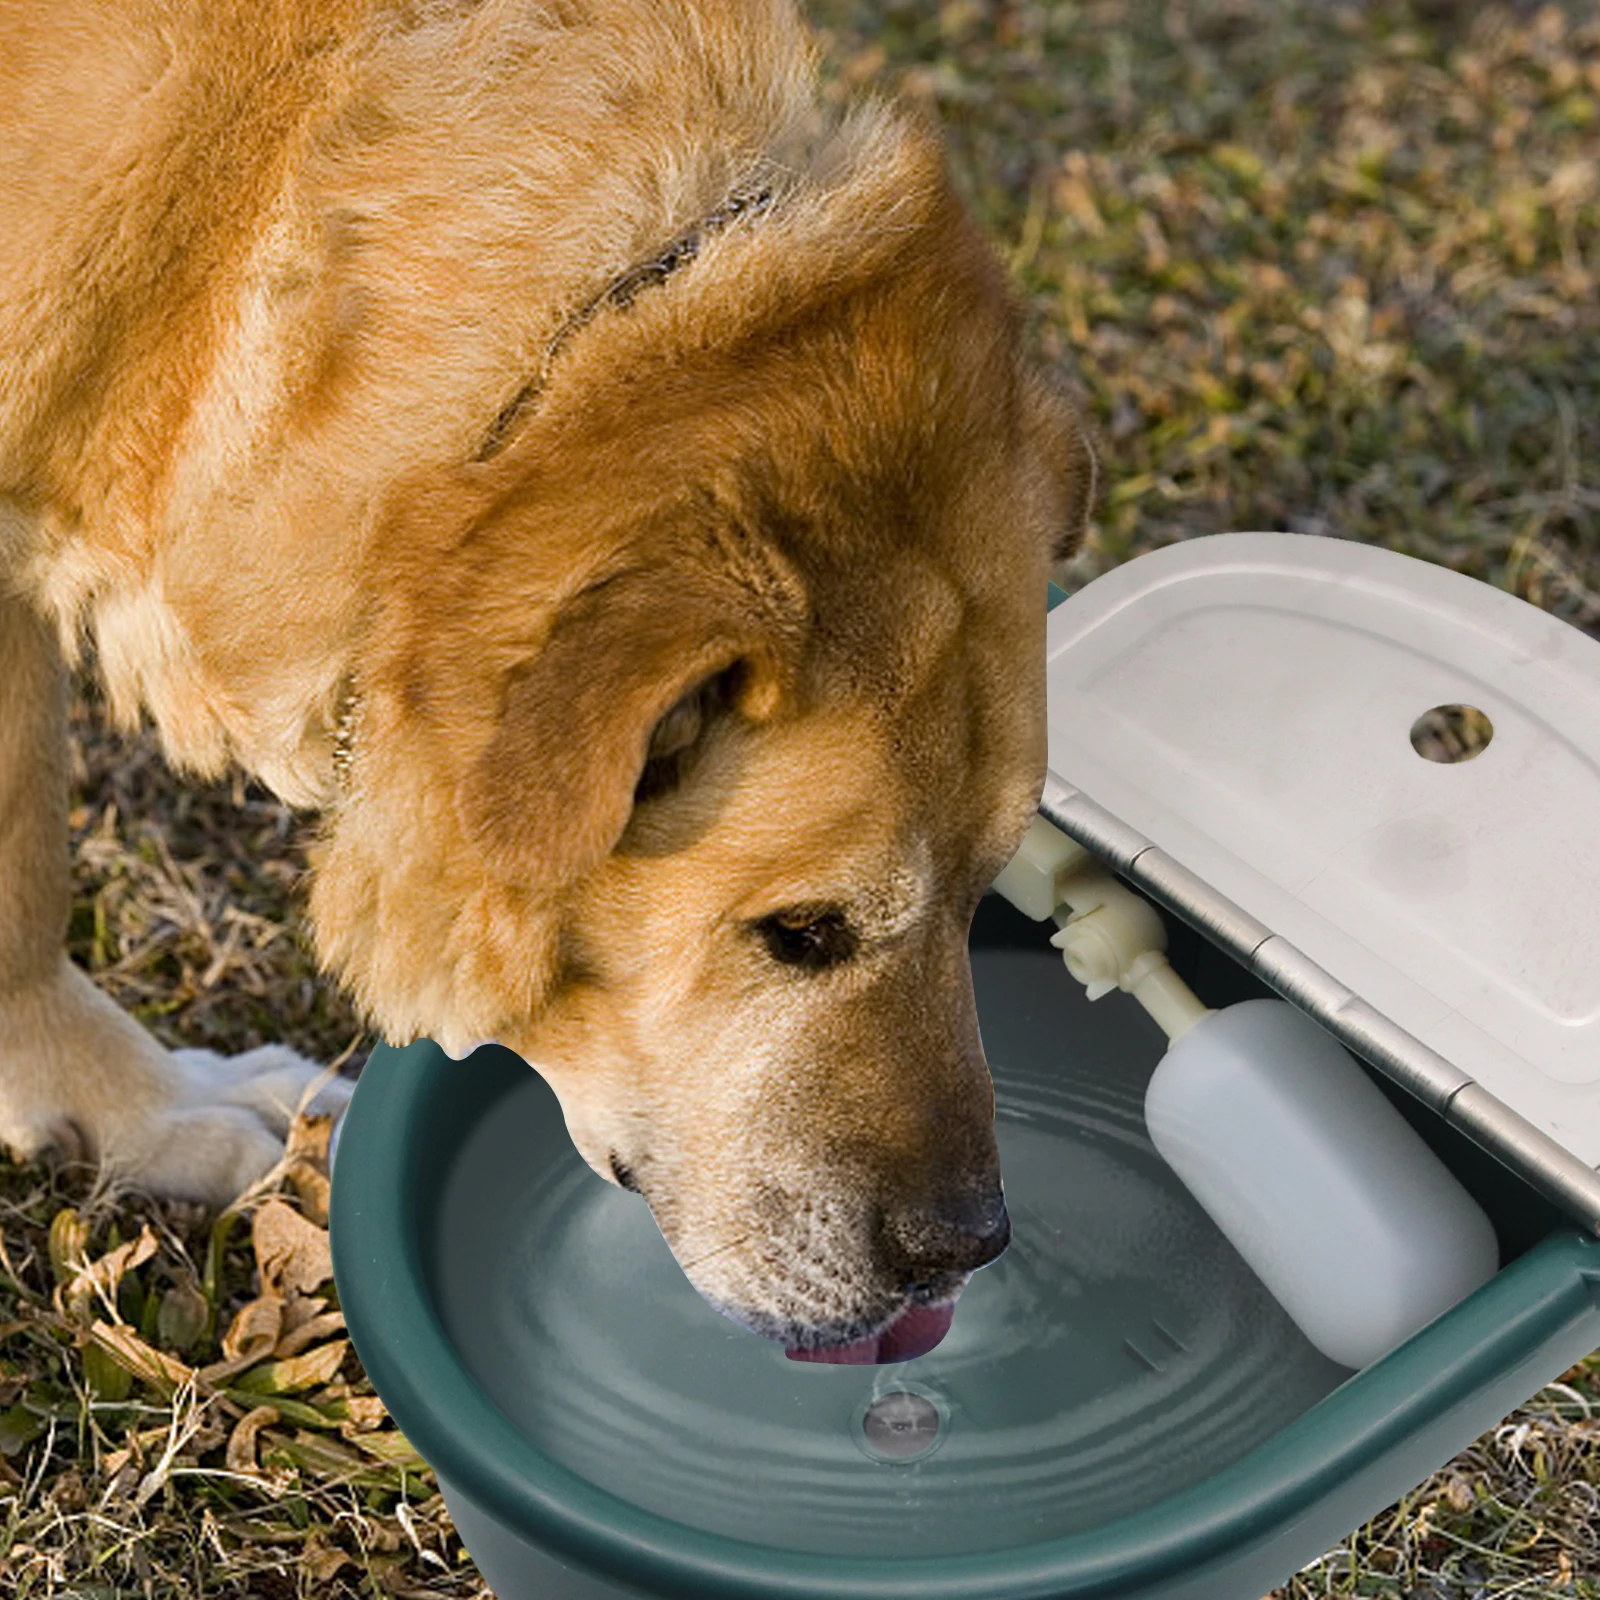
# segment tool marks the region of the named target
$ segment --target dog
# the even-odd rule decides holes
[[[228,1061],[164,1050],[68,961],[63,679],[92,638],[111,713],[126,728],[147,711],[180,772],[246,768],[289,804],[320,812],[308,908],[320,963],[391,1043],[428,1035],[453,1056],[497,1039],[550,1081],[578,1152],[601,1177],[642,1195],[691,1282],[716,1309],[800,1354],[855,1350],[914,1312],[946,1308],[1009,1236],[965,939],[979,898],[1019,845],[1045,780],[1044,613],[1050,564],[1072,552],[1092,509],[1096,467],[1087,422],[1026,348],[1022,315],[993,251],[953,191],[937,132],[917,110],[872,97],[836,110],[818,88],[813,40],[787,0],[7,0],[0,23],[0,1136],[21,1162],[63,1143],[146,1191],[224,1205],[277,1160],[292,1103],[318,1071],[280,1049]],[[341,1079],[311,1109],[343,1105]]]

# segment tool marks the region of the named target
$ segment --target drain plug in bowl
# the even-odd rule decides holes
[[[937,1447],[947,1426],[948,1412],[938,1397],[922,1386],[902,1383],[894,1389],[870,1396],[856,1411],[853,1430],[858,1444],[872,1460],[903,1465],[924,1458]]]

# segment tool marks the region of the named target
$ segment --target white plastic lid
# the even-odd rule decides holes
[[[1102,576],[1053,610],[1048,618],[1050,771],[1150,841],[1590,1166],[1600,1165],[1600,643],[1530,604],[1460,573],[1373,546],[1305,534],[1241,533],[1197,538],[1144,555]],[[1488,715],[1493,738],[1474,758],[1448,763],[1423,758],[1411,744],[1412,724],[1432,707],[1465,704]]]

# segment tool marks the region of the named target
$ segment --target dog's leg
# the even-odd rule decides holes
[[[169,1052],[98,990],[65,954],[64,940],[70,908],[67,808],[66,677],[55,639],[27,604],[9,596],[0,581],[0,1138],[18,1161],[32,1161],[52,1144],[73,1158],[99,1159],[103,1178],[113,1190],[129,1184],[155,1194],[226,1206],[277,1161],[301,1092],[318,1069],[276,1045],[227,1061],[205,1051]],[[351,1084],[335,1078],[322,1089],[308,1110],[337,1113],[348,1100]]]

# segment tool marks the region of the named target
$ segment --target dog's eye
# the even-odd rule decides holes
[[[811,909],[780,911],[758,920],[754,925],[774,960],[815,973],[853,958],[859,939],[841,911],[831,909],[820,912]]]

